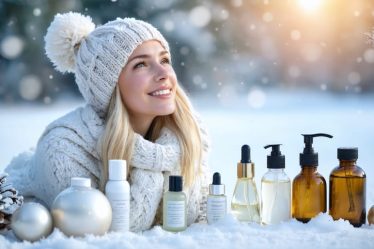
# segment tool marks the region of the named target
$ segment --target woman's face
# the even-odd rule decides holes
[[[175,73],[170,63],[170,55],[159,42],[155,40],[151,40],[143,43],[136,48],[129,58],[119,77],[119,86],[122,99],[128,111],[131,118],[138,120],[142,118],[151,119],[157,116],[168,115],[175,111],[175,96],[177,81]]]

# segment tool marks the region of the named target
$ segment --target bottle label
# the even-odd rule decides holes
[[[124,232],[129,231],[130,223],[129,225],[130,213],[130,199],[129,194],[121,193],[106,193],[106,195],[110,203],[112,210],[112,221],[110,229],[110,231],[117,231]]]
[[[177,228],[186,226],[185,221],[186,223],[185,214],[186,216],[186,211],[185,202],[183,201],[167,201],[166,212],[166,219],[167,225],[168,227]]]
[[[209,224],[213,223],[225,217],[227,210],[227,205],[226,198],[225,196],[219,197],[212,197],[208,196],[207,203],[207,219]]]

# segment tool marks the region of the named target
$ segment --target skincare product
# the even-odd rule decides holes
[[[109,160],[109,172],[108,181],[105,187],[105,193],[110,203],[112,210],[112,220],[111,224],[110,231],[126,232],[129,231],[130,226],[129,222],[130,216],[130,188],[129,184],[126,180],[127,174],[127,168],[125,160]]]
[[[330,175],[329,209],[329,213],[333,218],[334,220],[343,219],[348,220],[353,226],[358,227],[365,224],[366,216],[366,174],[356,163],[358,156],[358,148],[338,148],[337,153],[340,165],[333,169]]]
[[[237,180],[231,204],[232,213],[239,221],[254,222],[260,223],[260,212],[257,189],[254,178],[254,163],[251,162],[250,157],[250,147],[247,145],[243,145],[241,149],[241,161],[237,165]]]
[[[212,184],[209,185],[209,194],[207,198],[207,218],[208,224],[211,224],[225,217],[225,216],[227,212],[227,199],[225,195],[225,185],[221,184],[221,178],[220,174],[217,172],[213,174],[213,180]]]
[[[175,176],[171,175],[169,178],[169,192],[164,193],[163,200],[163,229],[168,231],[175,232],[184,231],[187,226],[186,203],[186,196],[184,192],[182,192],[182,187],[183,185],[182,180],[182,176]]]
[[[261,220],[263,224],[276,224],[285,221],[289,220],[291,217],[291,184],[289,178],[284,171],[285,165],[285,156],[281,154],[280,148],[280,144],[276,144],[272,145],[268,145],[264,147],[266,149],[271,147],[272,149],[271,154],[267,158],[267,164],[268,172],[262,177],[261,184]]]
[[[300,164],[302,169],[300,173],[294,178],[292,188],[292,217],[302,222],[306,223],[321,212],[326,212],[326,182],[323,176],[317,172],[318,162],[318,153],[315,153],[312,146],[314,137],[325,137],[332,138],[332,136],[328,134],[319,133],[317,134],[313,134],[303,135],[305,146],[303,153],[300,153]]]

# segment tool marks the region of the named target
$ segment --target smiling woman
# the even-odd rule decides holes
[[[6,169],[16,188],[25,196],[31,196],[41,199],[50,207],[56,195],[69,186],[71,177],[90,177],[94,186],[103,190],[108,178],[108,160],[115,159],[127,160],[129,166],[128,175],[131,187],[130,200],[130,230],[135,231],[142,231],[161,221],[162,210],[159,208],[163,193],[168,189],[168,176],[173,175],[182,175],[184,179],[184,187],[187,197],[186,211],[188,224],[205,219],[205,210],[207,183],[207,172],[206,155],[208,148],[207,138],[185,93],[178,83],[171,61],[168,43],[159,31],[148,23],[131,18],[117,19],[96,28],[89,17],[72,12],[56,16],[46,33],[46,53],[58,71],[74,73],[77,85],[86,102],[86,106],[79,108],[50,124],[40,138],[34,155],[22,160],[16,158]]]

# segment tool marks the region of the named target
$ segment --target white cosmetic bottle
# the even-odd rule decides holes
[[[126,181],[127,171],[126,160],[109,160],[109,174],[108,181],[105,188],[105,194],[109,201],[112,208],[112,221],[110,231],[123,232],[129,231],[130,224],[130,187],[128,182]]]
[[[225,195],[225,185],[221,184],[221,177],[219,173],[215,172],[213,175],[213,180],[212,184],[209,185],[209,194],[207,198],[207,218],[208,224],[211,224],[220,220],[225,217],[225,216],[227,212],[227,199]]]

